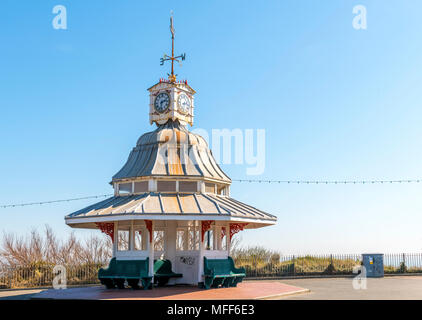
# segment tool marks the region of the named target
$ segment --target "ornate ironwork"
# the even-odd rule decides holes
[[[96,222],[96,225],[101,231],[102,232],[109,236],[114,244],[114,223]]]
[[[232,239],[233,235],[239,232],[239,231],[243,231],[245,226],[249,224],[247,223],[231,223],[230,226],[230,239]]]
[[[209,230],[211,225],[213,221],[211,220],[204,220],[203,222],[202,220],[201,226],[201,230],[202,230],[201,234],[202,242],[204,242],[204,240],[205,232]]]

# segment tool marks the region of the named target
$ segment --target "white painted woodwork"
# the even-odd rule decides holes
[[[174,121],[177,120],[184,125],[190,124],[191,126],[193,125],[194,109],[194,97],[195,91],[188,85],[182,82],[177,82],[173,83],[166,81],[160,82],[148,89],[150,93],[150,124],[155,123],[158,125],[166,123],[170,119]],[[165,112],[160,113],[155,110],[154,104],[156,96],[162,92],[166,92],[170,97],[170,103],[168,108]],[[190,100],[191,104],[188,112],[184,113],[180,110],[177,102],[178,98],[182,94],[187,95]]]
[[[153,238],[154,232],[154,221],[152,221],[151,235],[150,233],[149,235],[148,243],[149,261],[149,275],[152,276],[153,276],[154,264],[154,236]],[[151,240],[150,242],[149,240],[150,238]]]

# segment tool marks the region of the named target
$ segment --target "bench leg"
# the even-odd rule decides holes
[[[150,278],[143,278],[141,279],[142,285],[144,290],[152,289],[152,285],[151,280]]]
[[[240,277],[234,277],[233,282],[231,286],[233,287],[237,287],[237,285],[240,281],[241,283],[242,278]]]
[[[124,285],[125,280],[120,278],[121,279],[115,279],[113,280],[115,287],[116,285],[118,289],[123,289],[125,288]]]
[[[205,289],[210,289],[210,288],[213,283],[214,278],[212,277],[205,277],[204,281],[204,285]]]
[[[157,280],[158,286],[164,286],[168,283],[169,279],[169,277],[159,277]]]
[[[115,287],[115,286],[112,279],[104,278],[105,279],[100,279],[101,284],[106,285],[104,286],[108,289],[114,289]]]
[[[132,287],[132,289],[136,290],[140,288],[139,285],[139,279],[129,279],[127,280],[130,287]]]
[[[221,277],[223,278],[215,278],[212,285],[213,288],[218,288],[221,284],[223,287],[223,285],[225,281],[226,277]]]
[[[221,278],[215,278],[212,283],[211,287],[214,288],[218,288],[219,285],[221,281]]]
[[[222,285],[222,286],[227,287],[225,288],[232,287],[233,285],[233,283],[235,279],[235,277],[226,277]]]
[[[244,277],[235,277],[235,278],[232,285],[233,287],[237,287],[237,284],[241,282],[242,282],[242,281]]]

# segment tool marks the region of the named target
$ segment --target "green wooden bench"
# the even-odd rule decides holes
[[[168,283],[168,282],[170,278],[183,277],[183,274],[173,272],[172,269],[171,261],[169,260],[156,260],[154,263],[154,282],[159,284],[157,285],[159,286],[163,286]]]
[[[105,285],[107,289],[118,287],[119,289],[123,289],[125,280],[127,281],[129,285],[134,289],[140,288],[138,284],[141,280],[143,289],[148,289],[152,288],[151,283],[152,277],[148,275],[149,265],[149,257],[144,260],[116,260],[116,258],[112,258],[107,269],[101,268],[98,273],[98,277],[101,283],[101,284]]]
[[[208,259],[204,256],[204,285],[205,289],[209,289],[211,287],[218,288],[219,286],[226,287],[236,287],[238,283],[242,282],[243,279],[246,275],[244,267],[236,269],[232,258],[230,256],[226,259]]]

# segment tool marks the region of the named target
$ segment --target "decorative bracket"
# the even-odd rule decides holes
[[[114,223],[97,222],[96,225],[101,231],[102,232],[109,236],[114,244]]]
[[[239,231],[243,231],[245,226],[249,224],[247,223],[231,223],[230,226],[230,239],[232,239],[233,235],[239,232]]]
[[[152,243],[153,236],[152,231],[152,221],[150,220],[144,220],[146,225],[147,230],[148,228],[149,233],[150,243]]]
[[[209,230],[211,225],[213,221],[211,220],[205,220],[201,222],[201,228],[202,230],[201,234],[202,242],[204,242],[204,240],[205,232]]]

